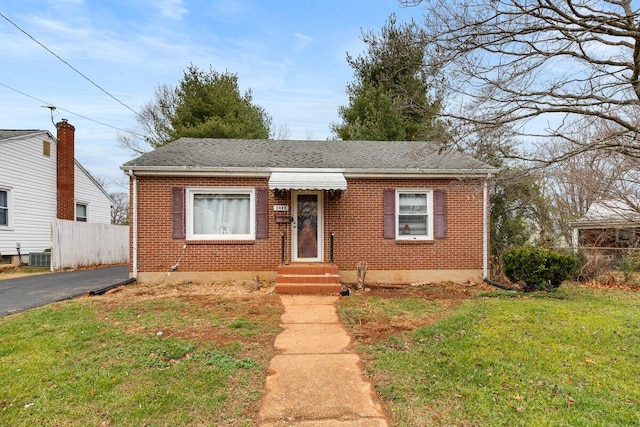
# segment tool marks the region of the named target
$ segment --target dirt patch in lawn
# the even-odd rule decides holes
[[[357,342],[361,344],[371,344],[376,342],[385,341],[390,337],[400,335],[404,332],[416,329],[430,324],[446,316],[464,301],[475,297],[481,292],[491,290],[491,287],[483,283],[472,283],[462,284],[449,282],[443,283],[429,283],[425,282],[406,285],[393,285],[371,284],[361,291],[351,291],[351,296],[342,298],[343,307],[342,312],[344,321],[351,324],[351,330]],[[409,298],[419,302],[415,311],[401,303],[395,304],[392,300]],[[369,304],[366,300],[372,297],[391,300],[386,303]],[[357,297],[358,301],[353,304],[348,300],[352,296]],[[384,306],[389,306],[389,310],[385,313]]]
[[[188,373],[206,372],[216,365],[221,373],[235,363],[249,363],[264,367],[261,369],[239,369],[225,379],[224,392],[219,391],[219,384],[211,385],[231,403],[220,408],[216,414],[200,415],[197,408],[185,409],[186,413],[207,421],[193,424],[235,426],[246,425],[257,416],[268,364],[274,353],[274,341],[279,329],[280,319],[283,309],[280,298],[274,294],[272,284],[263,283],[261,289],[255,289],[253,283],[235,282],[197,283],[135,283],[115,288],[102,295],[84,297],[83,302],[90,305],[97,318],[119,332],[116,336],[128,342],[140,338],[141,344],[158,339],[171,343],[159,348],[177,349],[177,357],[161,350],[148,353],[149,363],[158,363],[162,370],[180,364]],[[180,354],[181,348],[189,348],[185,354]]]
[[[103,310],[114,311],[143,305],[146,312],[158,310],[158,317],[167,309],[165,304],[147,304],[151,301],[168,301],[173,299],[187,303],[175,309],[179,316],[190,322],[175,323],[162,329],[163,334],[191,340],[215,342],[222,345],[238,342],[238,332],[243,333],[243,341],[258,344],[271,345],[275,334],[257,330],[255,325],[277,324],[282,308],[279,298],[274,292],[274,283],[262,283],[258,290],[253,283],[229,281],[212,283],[148,284],[136,284],[117,288],[100,297]],[[431,312],[414,317],[401,314],[385,318],[364,315],[357,320],[358,326],[352,331],[359,342],[371,342],[383,340],[390,336],[427,325],[443,317],[465,300],[475,297],[479,292],[494,289],[483,283],[429,283],[423,282],[404,285],[368,284],[364,290],[355,292],[353,284],[349,286],[352,296],[392,299],[401,298],[416,298],[439,307]],[[133,330],[140,327],[134,319],[127,327]],[[206,317],[201,316],[202,312],[207,313]],[[351,297],[344,297],[345,302]]]
[[[116,301],[120,299],[127,299],[134,298],[139,301],[158,299],[175,298],[173,297],[189,298],[193,301],[199,301],[205,304],[216,299],[212,297],[233,298],[240,298],[245,300],[258,299],[274,296],[273,283],[267,283],[261,284],[258,290],[252,283],[229,281],[227,282],[197,283],[188,282],[180,283],[149,283],[120,286],[105,293],[105,301]]]
[[[396,285],[369,283],[364,290],[355,292],[356,294],[395,298],[417,297],[429,300],[461,300],[476,296],[480,291],[494,290],[496,289],[483,283],[467,283],[463,284],[451,282],[441,282],[437,283],[425,282],[416,282],[416,283]]]
[[[214,343],[218,347],[241,344],[242,346],[271,348],[277,332],[282,309],[279,297],[273,293],[273,284],[263,284],[260,289],[255,289],[253,285],[240,282],[217,282],[215,283],[147,284],[136,284],[118,287],[98,297],[89,297],[95,299],[99,308],[112,323],[117,324],[132,333],[154,334],[159,332],[165,337],[174,337],[190,341]],[[113,314],[122,311],[129,313],[126,321],[121,320],[123,316]]]
[[[363,299],[355,304],[350,304],[347,297],[343,297],[343,318],[346,323],[351,323],[351,332],[358,343],[368,345],[388,340],[391,336],[400,336],[404,332],[414,330],[426,326],[450,315],[452,311],[466,300],[478,297],[479,293],[501,290],[482,282],[461,283],[447,282],[435,283],[424,282],[403,285],[368,284],[363,291],[354,291],[355,286],[350,286],[351,295]],[[414,316],[409,309],[390,315],[379,308],[385,305],[392,305],[383,303],[370,304],[365,301],[369,297],[373,297],[391,300],[411,298],[423,301],[425,305],[433,304],[433,310],[416,311]],[[640,290],[639,286],[623,285],[615,285],[593,282],[578,285],[603,289]],[[575,283],[567,283],[562,286],[575,286]],[[402,303],[398,303],[397,307],[402,307]],[[530,294],[522,293],[523,297]]]

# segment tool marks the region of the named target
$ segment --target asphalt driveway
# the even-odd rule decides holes
[[[67,272],[59,272],[27,276],[11,279],[0,280],[0,316],[22,311],[54,302],[77,297],[86,294],[99,292],[108,287],[130,282],[128,270],[128,266],[114,266]]]

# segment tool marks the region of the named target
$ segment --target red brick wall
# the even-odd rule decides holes
[[[366,261],[370,270],[387,270],[410,269],[422,270],[443,269],[475,269],[482,268],[482,228],[483,186],[481,181],[436,180],[418,180],[412,179],[394,180],[348,179],[348,190],[337,199],[325,199],[325,229],[335,233],[335,260],[338,265],[355,266],[358,261]],[[423,188],[447,191],[447,238],[428,241],[397,241],[393,239],[383,239],[382,196],[384,188]]]
[[[74,138],[75,128],[64,119],[57,124],[57,147],[56,151],[57,161],[56,171],[57,187],[57,219],[75,220],[75,210],[74,177],[75,172],[74,151]]]
[[[367,261],[369,270],[482,269],[483,182],[479,180],[436,180],[412,179],[392,180],[370,179],[348,179],[348,189],[336,198],[324,197],[324,212],[325,260],[329,260],[329,241],[331,232],[335,233],[334,261],[337,265],[353,269],[358,261]],[[290,261],[291,229],[290,224],[276,224],[273,204],[291,205],[290,192],[279,198],[269,191],[269,238],[246,242],[195,242],[172,238],[172,188],[198,186],[234,186],[268,188],[268,178],[147,177],[138,177],[138,272],[165,272],[179,260],[179,271],[222,271],[275,270],[281,259],[281,233],[286,235],[286,259]],[[447,235],[445,239],[406,242],[383,238],[383,190],[390,188],[422,188],[447,191]],[[188,248],[182,252],[185,242]]]

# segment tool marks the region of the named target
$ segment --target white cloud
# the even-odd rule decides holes
[[[44,29],[52,31],[56,33],[84,39],[88,36],[88,32],[80,27],[72,27],[63,23],[62,21],[58,20],[48,19],[33,15],[25,19],[29,22],[29,27],[36,29],[40,32]]]
[[[294,33],[294,36],[299,39],[303,41],[313,41],[314,39],[313,37],[309,36],[299,33]]]
[[[296,43],[294,49],[297,51],[307,48],[309,46],[314,42],[314,38],[300,33],[294,33],[294,36],[296,40]]]
[[[222,14],[229,16],[245,14],[251,8],[244,3],[244,2],[236,0],[219,0],[212,3],[213,8],[217,13]]]
[[[84,3],[84,0],[55,0],[49,2],[52,6],[56,6],[57,7],[61,6],[74,5],[79,5]]]
[[[188,9],[184,5],[182,0],[163,0],[161,1],[154,1],[153,5],[158,8],[163,16],[171,19],[178,20],[182,19],[183,16],[188,13]]]

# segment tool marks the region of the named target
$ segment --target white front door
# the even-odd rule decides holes
[[[305,191],[303,192],[292,192],[292,211],[293,216],[292,229],[292,261],[297,261],[318,262],[323,260],[323,217],[322,213],[323,203],[321,191]]]

